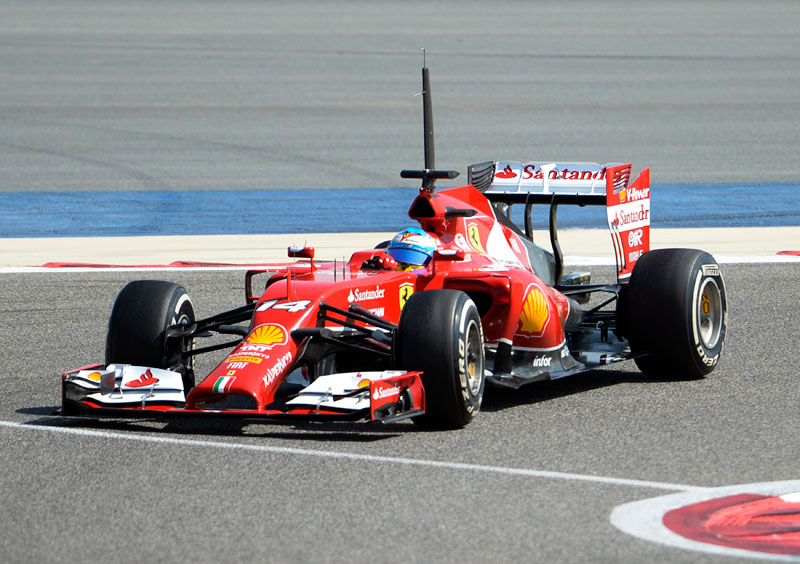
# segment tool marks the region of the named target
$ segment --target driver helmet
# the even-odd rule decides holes
[[[436,239],[426,232],[419,228],[408,228],[398,233],[390,242],[387,248],[386,252],[399,263],[404,266],[409,265],[420,267],[425,266],[431,259],[436,248]]]

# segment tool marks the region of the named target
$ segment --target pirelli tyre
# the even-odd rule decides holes
[[[631,275],[624,303],[626,333],[638,367],[646,375],[659,378],[700,378],[708,374],[717,366],[723,349],[727,324],[727,304],[725,287],[719,266],[711,255],[703,251],[691,249],[661,249],[647,252],[639,258]]]
[[[159,368],[179,367],[184,376],[184,383],[186,391],[194,385],[194,378],[190,359],[183,359],[182,353],[192,345],[183,339],[166,339],[165,332],[168,326],[180,324],[189,325],[195,321],[194,307],[189,296],[184,288],[174,283],[161,281],[143,280],[130,282],[120,292],[114,304],[109,321],[106,342],[106,364],[131,364]]]
[[[414,293],[406,303],[401,314],[394,344],[395,363],[399,369],[422,371],[422,380],[425,391],[425,415],[413,419],[419,426],[429,428],[460,428],[468,424],[480,409],[485,386],[483,336],[481,320],[475,303],[463,292],[451,290],[433,290]]]

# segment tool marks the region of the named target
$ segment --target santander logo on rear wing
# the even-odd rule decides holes
[[[608,167],[618,166],[618,163],[603,165],[595,163],[568,162],[563,163],[530,162],[526,163],[512,162],[497,162],[495,168],[495,175],[486,193],[502,193],[517,192],[540,193],[603,194],[605,189],[607,172]]]
[[[484,192],[490,200],[497,201],[591,205],[606,205],[608,224],[616,257],[618,279],[629,278],[637,259],[650,248],[650,198],[649,169],[645,169],[633,183],[629,183],[632,165],[615,163],[601,165],[596,163],[576,162],[555,163],[502,161],[494,163],[494,174]]]

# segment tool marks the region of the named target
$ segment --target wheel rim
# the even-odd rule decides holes
[[[466,352],[467,372],[467,385],[473,397],[479,394],[483,379],[484,374],[483,359],[483,352],[480,328],[474,320],[471,320],[467,329],[467,348]]]
[[[183,338],[172,347],[165,349],[165,360],[171,359],[174,356],[178,356],[182,359],[184,352],[194,350],[194,338],[188,339]],[[178,325],[187,326],[193,322],[193,318],[189,316],[186,312],[181,312],[175,324]],[[186,367],[189,369],[193,369],[194,356],[189,356],[186,363]]]
[[[707,349],[711,349],[715,347],[719,339],[721,332],[723,317],[721,292],[719,286],[713,278],[706,278],[702,283],[699,294],[700,298],[697,304],[697,332],[703,344]]]

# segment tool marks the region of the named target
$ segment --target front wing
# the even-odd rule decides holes
[[[425,393],[419,373],[395,370],[341,373],[322,376],[284,400],[256,408],[190,409],[185,408],[186,392],[182,376],[179,372],[149,367],[113,364],[108,366],[93,365],[66,372],[62,376],[62,415],[92,414],[125,417],[216,416],[250,419],[353,420],[366,419],[386,423],[425,414]]]

